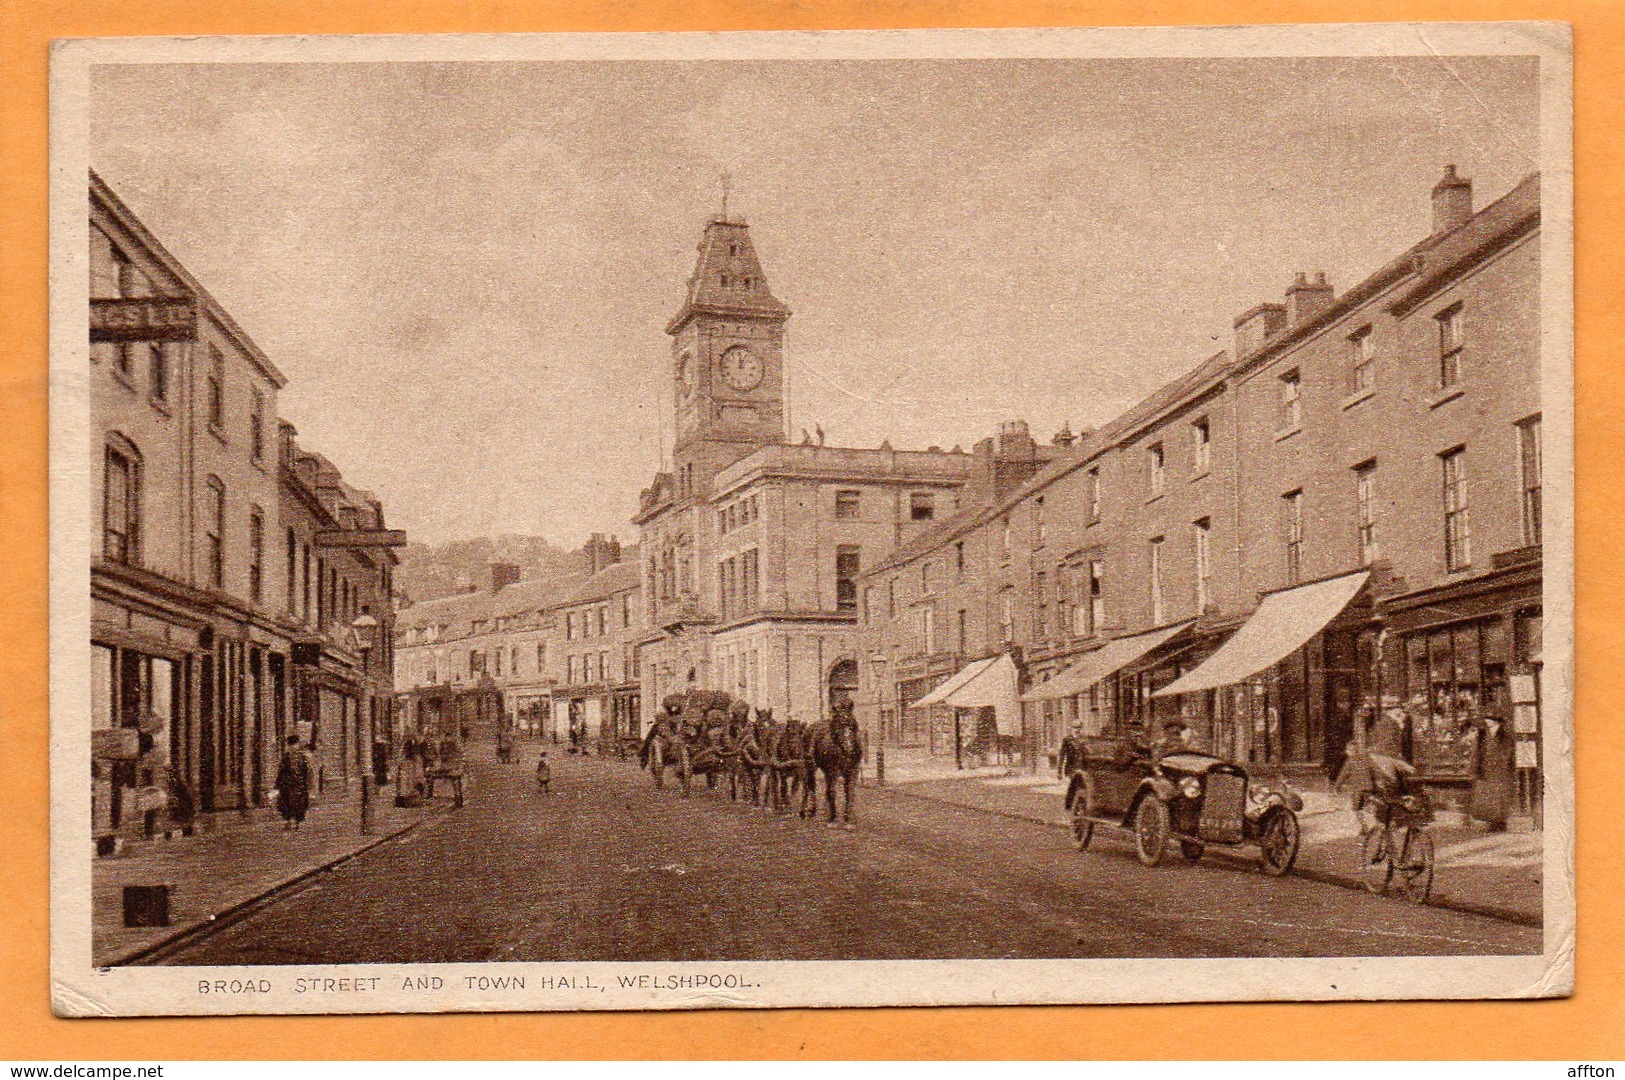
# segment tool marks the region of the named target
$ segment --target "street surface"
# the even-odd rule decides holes
[[[1540,952],[1540,930],[1294,878],[1270,879],[1252,867],[1212,858],[1191,866],[1177,857],[1153,870],[1135,862],[1127,835],[1098,835],[1089,853],[1078,853],[1062,830],[908,796],[905,789],[861,788],[852,830],[769,814],[702,787],[685,800],[671,781],[660,792],[634,762],[577,758],[553,749],[553,793],[541,796],[534,786],[535,746],[522,743],[518,762],[498,765],[485,745],[471,747],[467,805],[317,877],[307,886],[161,960],[168,964],[206,965],[398,962],[1436,955]]]

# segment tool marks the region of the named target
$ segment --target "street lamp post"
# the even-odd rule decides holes
[[[379,624],[367,609],[350,624],[355,645],[361,657],[362,695],[364,724],[358,726],[358,742],[362,726],[365,730],[364,752],[360,774],[360,829],[363,836],[375,832],[372,759],[373,725],[373,699],[369,668],[369,657],[374,646]]]

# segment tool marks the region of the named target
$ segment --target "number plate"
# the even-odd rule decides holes
[[[1200,832],[1203,838],[1219,842],[1234,843],[1242,840],[1242,824],[1247,785],[1243,778],[1224,773],[1208,775],[1199,823]]]

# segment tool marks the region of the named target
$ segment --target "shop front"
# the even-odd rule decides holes
[[[1390,741],[1451,804],[1495,825],[1520,818],[1539,827],[1542,820],[1542,632],[1541,579],[1538,561],[1505,569],[1478,580],[1386,598],[1383,607],[1384,632],[1375,669],[1383,712],[1382,737]]]
[[[1221,757],[1248,764],[1260,775],[1287,776],[1301,784],[1326,787],[1339,771],[1349,746],[1364,738],[1355,719],[1364,706],[1368,717],[1377,698],[1371,689],[1369,656],[1375,636],[1367,570],[1267,593],[1251,616],[1202,660],[1180,672],[1148,672],[1147,719],[1156,726],[1166,719],[1182,720],[1193,743]]]
[[[1033,760],[1054,753],[1067,733],[1075,727],[1084,737],[1124,733],[1143,728],[1152,714],[1151,689],[1173,680],[1180,671],[1178,657],[1185,653],[1194,621],[1185,622],[1113,639],[1086,652],[1021,695],[1025,726]]]

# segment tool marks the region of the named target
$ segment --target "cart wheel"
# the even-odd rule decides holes
[[[1296,815],[1291,809],[1279,808],[1269,816],[1263,824],[1260,839],[1261,858],[1264,871],[1271,876],[1282,876],[1292,868],[1298,853],[1301,839],[1299,825]]]
[[[1418,904],[1425,903],[1430,894],[1434,876],[1435,855],[1433,841],[1426,831],[1413,827],[1408,829],[1394,866],[1401,894],[1408,900]]]
[[[1200,860],[1205,851],[1205,846],[1201,841],[1185,840],[1180,840],[1180,849],[1183,856],[1187,861],[1194,862]]]
[[[1393,866],[1390,860],[1388,831],[1379,824],[1366,832],[1362,844],[1361,866],[1364,883],[1369,892],[1379,895],[1386,890],[1393,874]]]
[[[1148,867],[1154,867],[1160,864],[1165,854],[1170,832],[1169,815],[1166,805],[1156,796],[1148,794],[1141,801],[1136,810],[1134,821],[1137,855],[1142,864]]]

